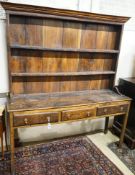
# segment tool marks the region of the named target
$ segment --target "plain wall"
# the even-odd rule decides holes
[[[60,8],[77,10],[84,11],[99,13],[115,15],[128,16],[133,17],[127,23],[124,28],[123,37],[121,46],[121,50],[118,67],[116,79],[116,85],[118,82],[119,77],[128,77],[135,76],[135,70],[134,72],[135,62],[135,21],[135,0],[108,0],[110,1],[102,0],[46,0],[43,1],[39,0],[11,0],[8,2],[37,5],[42,6],[46,6]],[[28,129],[19,129],[19,136],[22,141],[26,141],[39,140],[59,137],[68,135],[72,135],[86,132],[93,131],[97,129],[102,129],[104,126],[104,119],[99,119],[95,120],[87,121],[69,123],[67,124],[53,125],[50,131],[47,126],[35,127]],[[5,17],[4,12],[1,8],[0,13],[0,92],[8,92],[8,83],[7,54],[6,42]],[[112,125],[112,119],[110,123]]]

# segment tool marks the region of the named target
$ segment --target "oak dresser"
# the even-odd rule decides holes
[[[10,91],[10,97],[7,109],[9,113],[10,123],[11,153],[11,165],[12,175],[15,171],[14,166],[14,130],[21,127],[32,127],[46,124],[48,125],[57,123],[68,122],[105,117],[106,119],[106,130],[107,128],[108,120],[110,116],[114,116],[121,115],[123,118],[123,123],[119,145],[120,147],[123,142],[123,138],[125,131],[130,103],[130,98],[125,96],[121,96],[112,91],[116,73],[123,28],[124,23],[130,18],[126,17],[114,16],[96,14],[92,13],[75,11],[27,5],[8,3],[2,2],[2,6],[6,11],[7,19],[7,33],[8,51],[9,69]]]

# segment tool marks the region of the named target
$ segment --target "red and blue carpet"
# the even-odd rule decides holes
[[[22,148],[17,149],[15,154],[16,164],[16,175],[122,175],[122,174],[118,168],[99,150],[87,137],[81,136],[79,137],[73,137],[50,142],[45,144],[41,144],[29,146]],[[10,167],[10,157],[9,153],[6,153],[5,158],[6,156],[5,161],[1,161],[0,164],[0,175],[8,175],[9,173],[8,174]]]

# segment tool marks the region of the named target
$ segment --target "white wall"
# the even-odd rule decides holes
[[[135,41],[135,4],[135,0],[108,0],[110,1],[102,0],[47,0],[9,0],[9,2],[20,3],[24,3],[29,4],[38,5],[69,9],[85,11],[100,13],[108,14],[117,15],[131,16],[133,18],[125,25],[122,42],[121,51],[118,67],[117,81],[119,77],[126,77],[135,76]],[[104,118],[99,120],[87,121],[71,123],[70,124],[52,125],[52,129],[48,130],[46,126],[39,127],[35,128],[25,129],[19,129],[19,135],[22,141],[26,141],[35,140],[39,139],[40,140],[48,138],[52,138],[57,137],[74,134],[86,132],[97,129],[100,129],[104,127]],[[3,11],[0,16],[1,20],[0,21],[0,92],[7,92],[8,88],[7,66],[7,62],[5,34],[5,27],[3,18],[4,18]]]
[[[7,52],[6,43],[6,39],[5,24],[5,20],[0,20],[0,92],[8,92],[8,75],[7,60]]]

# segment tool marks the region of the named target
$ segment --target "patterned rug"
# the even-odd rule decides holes
[[[47,143],[29,146],[17,149],[16,152],[15,156],[16,160],[16,175],[122,175],[122,174],[118,168],[99,150],[87,137],[81,136],[79,137],[75,137],[54,141]],[[8,175],[11,173],[8,173],[10,168],[9,153],[6,153],[6,160],[0,162],[0,175]],[[5,172],[5,174],[3,170],[7,171]]]
[[[108,145],[108,146],[119,158],[131,171],[131,173],[132,171],[134,175],[135,173],[135,149],[133,150],[129,149],[125,144],[123,144],[121,149],[117,147],[116,143],[112,143]]]

